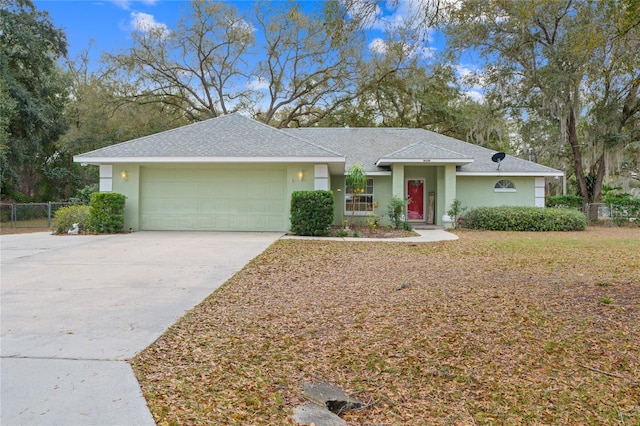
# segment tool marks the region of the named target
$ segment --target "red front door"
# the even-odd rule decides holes
[[[408,179],[407,183],[408,209],[408,220],[425,220],[424,211],[424,179]]]

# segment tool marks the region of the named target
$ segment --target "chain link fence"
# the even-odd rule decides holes
[[[0,223],[3,227],[7,226],[17,228],[50,228],[55,211],[61,207],[73,204],[69,202],[48,202],[46,203],[0,203]]]
[[[584,207],[584,211],[587,221],[587,226],[627,226],[631,225],[640,226],[640,208],[634,205],[620,205],[601,203],[587,203]]]

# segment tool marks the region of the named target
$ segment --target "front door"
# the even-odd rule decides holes
[[[425,184],[424,179],[407,179],[407,191],[408,203],[407,212],[409,221],[424,221],[425,217]]]

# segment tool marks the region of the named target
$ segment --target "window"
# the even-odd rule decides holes
[[[502,179],[504,180],[500,180],[495,184],[494,188],[494,192],[516,192],[515,184],[511,181]]]
[[[352,190],[347,185],[345,193],[345,211],[349,213],[353,212],[355,209],[355,214],[365,214],[373,211],[374,207],[374,184],[372,178],[368,178],[367,181],[366,188],[360,193],[356,194],[352,194]]]

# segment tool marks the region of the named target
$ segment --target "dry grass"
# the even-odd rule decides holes
[[[259,424],[272,425],[289,424],[293,407],[303,402],[301,392],[304,381],[326,380],[373,404],[365,410],[342,415],[349,425],[490,424],[640,424],[640,229],[605,228],[572,233],[459,232],[460,241],[436,243],[357,243],[279,240],[132,361],[157,424]]]
[[[50,232],[50,228],[46,227],[13,227],[2,224],[0,227],[0,235],[6,235],[19,234],[39,232]]]

